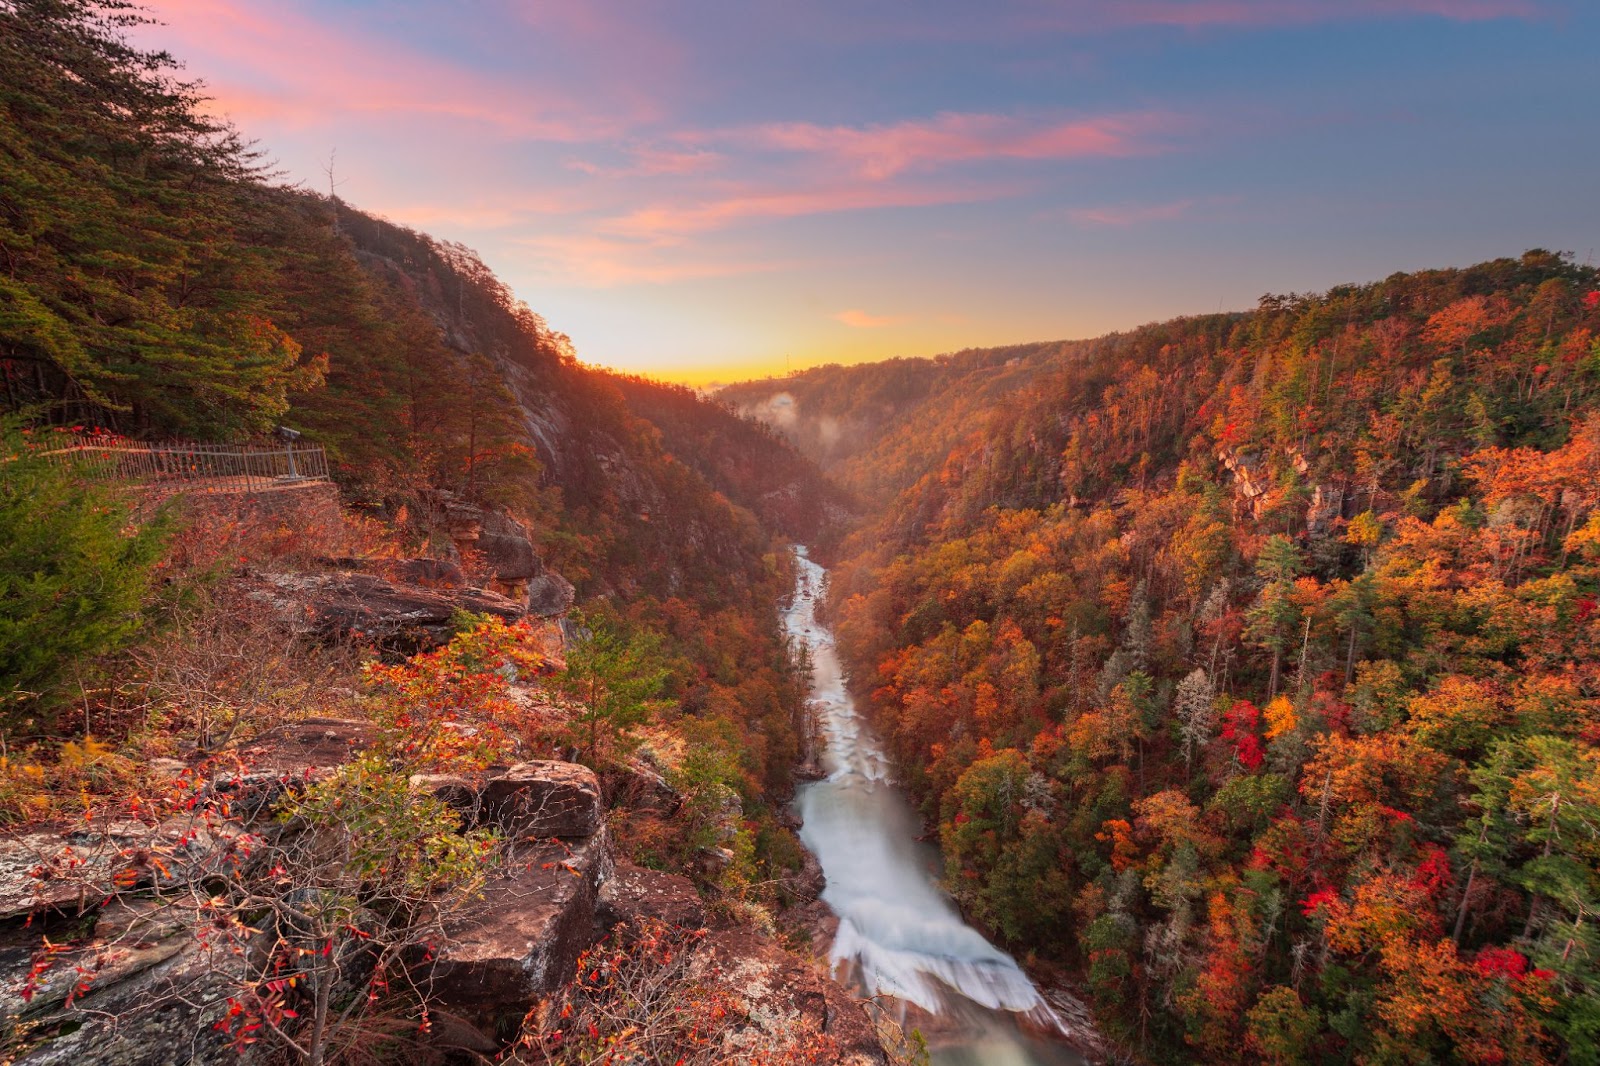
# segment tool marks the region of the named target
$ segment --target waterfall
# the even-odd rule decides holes
[[[853,973],[870,995],[888,995],[932,1013],[977,1020],[966,1045],[940,1061],[1037,1063],[1081,1061],[1062,1050],[1044,1057],[1024,1045],[1038,1042],[1007,1037],[1003,1018],[982,1017],[989,1013],[1027,1016],[1038,1028],[1061,1029],[1059,1021],[1019,965],[966,923],[934,878],[932,849],[916,842],[918,824],[904,796],[892,785],[888,757],[845,690],[833,634],[816,620],[816,607],[825,590],[826,571],[797,548],[797,589],[783,619],[790,638],[807,650],[811,668],[811,707],[824,746],[820,756],[825,778],[802,785],[797,798],[803,844],[817,857],[827,880],[822,899],[840,920],[830,955],[836,971]]]

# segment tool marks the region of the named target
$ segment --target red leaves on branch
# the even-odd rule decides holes
[[[1260,710],[1250,701],[1236,701],[1223,717],[1221,735],[1224,740],[1233,744],[1235,757],[1243,768],[1252,771],[1260,767],[1263,761],[1263,749],[1257,732],[1260,721]]]

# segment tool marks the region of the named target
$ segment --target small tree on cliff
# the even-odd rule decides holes
[[[631,630],[611,615],[595,612],[573,612],[572,621],[579,635],[568,650],[566,668],[556,677],[562,692],[579,705],[571,724],[573,742],[582,748],[583,761],[595,766],[602,762],[606,749],[615,745],[631,728],[647,721],[661,703],[659,698],[669,672],[661,662],[660,641],[654,634]]]

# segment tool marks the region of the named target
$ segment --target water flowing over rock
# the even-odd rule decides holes
[[[827,882],[821,898],[840,919],[830,956],[835,967],[853,975],[870,995],[890,995],[931,1014],[970,1013],[970,1006],[1021,1017],[1035,1027],[1068,1035],[1065,1024],[1015,961],[963,921],[953,903],[934,882],[932,850],[915,843],[919,829],[908,803],[893,787],[888,757],[856,710],[844,684],[832,634],[816,620],[816,603],[823,593],[826,573],[797,550],[799,574],[795,596],[784,620],[789,636],[807,649],[812,667],[812,706],[823,741],[820,761],[826,778],[803,785],[797,800],[802,819],[801,840],[819,859]],[[1023,1039],[990,1030],[989,1020],[979,1018],[968,1049],[991,1043],[1014,1063],[1082,1061],[1066,1050],[1043,1060],[1030,1055]]]

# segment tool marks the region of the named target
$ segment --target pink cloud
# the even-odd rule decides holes
[[[1530,17],[1537,12],[1532,0],[1133,0],[1116,5],[1110,17],[1123,24],[1153,24],[1192,27],[1231,25],[1255,26],[1310,23],[1367,18],[1390,18],[1425,15],[1463,21],[1474,21],[1510,17]]]
[[[774,271],[785,267],[785,262],[734,255],[724,257],[690,253],[671,240],[638,241],[583,233],[524,238],[514,243],[534,253],[536,270],[550,280],[599,288],[628,284],[659,284]]]
[[[595,177],[631,177],[678,176],[704,172],[713,169],[724,161],[725,157],[718,153],[701,149],[678,149],[655,147],[637,147],[627,150],[632,162],[618,166],[609,166],[582,159],[570,159],[566,165],[570,168]]]
[[[150,13],[165,24],[140,31],[143,38],[179,52],[208,83],[213,112],[240,121],[270,121],[300,127],[323,124],[342,114],[473,123],[512,138],[582,142],[616,134],[620,120],[599,115],[580,101],[556,90],[530,93],[527,87],[498,81],[366,33],[345,32],[327,22],[311,19],[288,4],[251,0],[151,0]]]
[[[874,315],[859,309],[848,309],[829,316],[835,320],[853,328],[862,329],[878,329],[905,323],[908,319],[904,316],[894,316]]]
[[[775,219],[879,208],[933,206],[996,199],[1021,191],[1017,185],[968,185],[928,188],[873,184],[858,184],[794,190],[740,191],[715,199],[680,204],[666,203],[640,209],[604,223],[603,228],[614,234],[633,237],[659,237],[720,229],[744,221]]]
[[[1102,116],[1040,123],[1011,116],[975,113],[944,113],[929,119],[860,127],[791,123],[772,124],[730,134],[735,139],[773,150],[816,155],[840,161],[864,178],[880,181],[910,169],[965,162],[997,159],[1034,160],[1132,156],[1160,150],[1150,138],[1177,125],[1172,116],[1153,113]]]

